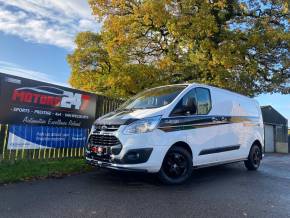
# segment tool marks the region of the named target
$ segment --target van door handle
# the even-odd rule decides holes
[[[218,122],[218,119],[216,117],[212,117],[212,121],[214,122]]]
[[[220,120],[221,121],[225,121],[228,120],[224,117],[221,117]]]
[[[214,122],[225,122],[227,119],[224,117],[213,117],[212,120]]]

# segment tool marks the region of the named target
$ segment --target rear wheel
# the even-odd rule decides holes
[[[249,170],[254,171],[252,170],[257,170],[259,168],[262,157],[262,152],[259,146],[255,144],[251,147],[251,149],[249,153],[248,159],[243,163],[245,163],[245,167]]]
[[[164,183],[167,184],[178,184],[182,183],[188,179],[191,175],[192,171],[192,157],[190,153],[185,149],[181,147],[172,147],[167,153],[163,161],[162,167],[158,175],[160,180]]]

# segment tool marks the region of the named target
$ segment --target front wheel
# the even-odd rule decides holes
[[[185,149],[181,147],[172,147],[167,153],[163,161],[163,163],[160,171],[158,175],[160,180],[164,183],[167,184],[180,184],[184,182],[191,176],[192,170],[192,157],[190,153]]]
[[[259,168],[262,157],[262,152],[259,146],[254,144],[251,148],[251,149],[249,153],[248,159],[243,163],[245,163],[245,167],[249,170],[254,171],[252,170],[257,170]]]

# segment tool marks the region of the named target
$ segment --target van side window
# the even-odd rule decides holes
[[[183,96],[184,97],[180,100],[171,113],[171,116],[180,116],[193,115],[197,113],[196,100],[196,94],[195,89],[193,89]]]
[[[199,88],[201,87],[197,88],[196,89],[197,107],[198,114],[206,114],[210,111],[211,107],[211,98],[209,89],[205,88]]]

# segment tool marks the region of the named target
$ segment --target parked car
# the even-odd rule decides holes
[[[101,117],[95,121],[88,139],[86,151],[86,159],[89,164],[96,166],[119,170],[134,171],[142,171],[152,173],[157,173],[162,182],[169,184],[178,184],[187,180],[192,175],[192,169],[240,161],[244,161],[247,170],[257,170],[261,162],[264,138],[263,122],[259,104],[255,100],[239,94],[218,88],[195,83],[193,84],[186,84],[163,86],[147,90],[128,100],[118,109]]]

